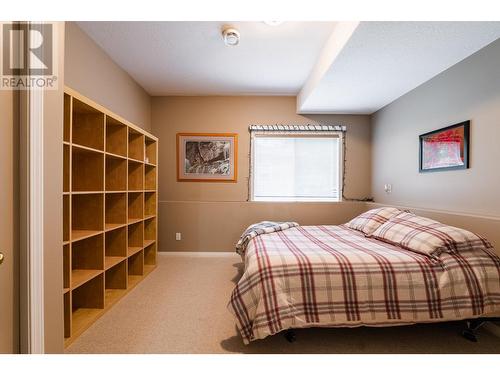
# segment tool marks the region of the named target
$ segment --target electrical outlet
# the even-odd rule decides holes
[[[392,192],[392,184],[385,184],[384,186],[384,190],[387,194],[391,194]]]
[[[176,241],[180,241],[181,239],[181,233],[176,233]]]

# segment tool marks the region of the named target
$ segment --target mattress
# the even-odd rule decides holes
[[[341,226],[301,226],[258,236],[250,241],[244,255],[244,272],[231,295],[228,309],[234,315],[237,327],[245,344],[290,328],[327,327],[390,326],[429,322],[435,322],[473,318],[500,310],[500,258],[491,251],[474,249],[461,251],[457,254],[443,253],[438,260],[373,239],[367,238],[360,232]]]

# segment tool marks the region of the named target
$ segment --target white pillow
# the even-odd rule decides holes
[[[377,228],[383,224],[392,217],[404,212],[396,208],[390,207],[383,207],[370,210],[361,214],[345,224],[348,227],[362,232],[368,236],[372,234]]]
[[[412,214],[413,213],[402,212],[387,221],[376,229],[370,237],[396,245],[403,248],[431,256],[437,256],[444,251],[453,253],[466,250],[481,249],[492,249],[491,244],[485,239],[467,230],[443,224],[434,220]]]

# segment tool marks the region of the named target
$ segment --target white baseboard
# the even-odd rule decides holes
[[[160,256],[176,256],[197,257],[239,257],[239,255],[234,252],[171,252],[159,251],[157,254]]]

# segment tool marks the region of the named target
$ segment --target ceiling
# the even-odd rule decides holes
[[[350,37],[344,36],[345,43],[337,47],[338,53],[333,60],[328,58],[328,68],[318,77],[313,78],[307,83],[312,89],[305,86],[299,95],[298,104],[298,111],[302,113],[352,113],[371,114],[482,48],[500,37],[500,22],[362,22],[350,28],[350,23],[339,23],[331,38],[336,41],[342,33],[346,34],[345,29],[349,27]],[[328,42],[326,46],[330,51],[336,48]],[[324,50],[317,64],[328,54]]]
[[[78,22],[79,26],[107,52],[115,62],[123,68],[151,95],[296,95],[309,75],[324,44],[333,30],[334,22],[287,22],[275,27],[259,22]],[[227,24],[235,27],[241,32],[241,40],[239,46],[231,47],[224,45],[220,29]]]
[[[371,114],[487,45],[500,37],[500,22],[285,22],[277,26],[270,26],[261,22],[79,22],[79,26],[98,44],[151,95],[297,95],[297,112],[302,113],[348,113]],[[235,47],[224,46],[220,30],[227,23],[241,32],[241,43]]]

